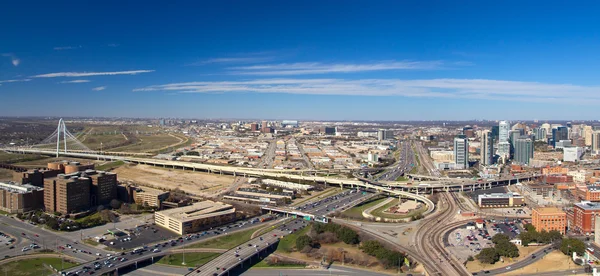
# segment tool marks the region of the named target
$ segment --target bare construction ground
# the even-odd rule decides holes
[[[234,181],[234,177],[230,176],[172,169],[142,165],[127,164],[113,170],[113,172],[118,174],[119,181],[131,181],[139,185],[151,187],[159,189],[170,190],[177,188],[190,193],[199,195],[204,194],[208,194],[216,192],[222,188],[230,186]]]

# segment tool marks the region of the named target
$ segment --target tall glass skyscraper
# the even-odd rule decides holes
[[[468,148],[469,150],[468,140],[466,137],[461,135],[462,136],[455,137],[454,140],[454,155],[456,167],[458,169],[465,169],[469,168],[468,157]]]
[[[530,159],[533,158],[534,148],[533,141],[531,138],[527,137],[521,137],[516,139],[515,143],[515,147],[514,162],[519,163],[517,164],[529,165]]]
[[[494,152],[493,148],[494,144],[494,140],[493,137],[492,132],[488,131],[484,131],[483,134],[482,139],[481,154],[481,164],[486,166],[489,165],[493,164],[493,160]]]
[[[510,156],[510,145],[509,140],[510,124],[506,121],[500,121],[499,126],[499,137],[498,154],[501,158],[506,159]]]

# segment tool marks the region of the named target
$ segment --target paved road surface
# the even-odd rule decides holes
[[[524,267],[542,259],[543,257],[553,251],[553,250],[549,249],[549,245],[547,249],[542,250],[536,252],[531,255],[520,261],[510,265],[510,269],[506,269],[508,266],[501,268],[493,270],[490,270],[489,273],[479,272],[478,275],[500,275],[510,271],[513,271]],[[532,256],[536,256],[533,259]]]

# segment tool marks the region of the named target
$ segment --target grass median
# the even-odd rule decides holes
[[[64,262],[59,258],[38,258],[32,259],[20,260],[4,264],[0,269],[0,272],[4,272],[5,275],[22,276],[37,276],[54,275],[54,273],[50,267],[54,267],[61,271],[62,268],[67,269],[76,266],[77,264],[70,261],[65,260]]]
[[[219,237],[206,241],[190,245],[189,248],[203,248],[226,249],[230,249],[241,244],[250,240],[252,235],[256,230],[255,228],[250,229],[238,232],[225,234],[221,234]]]
[[[218,257],[222,253],[204,252],[191,252],[189,253],[185,253],[185,265],[183,265],[184,253],[177,253],[166,256],[160,259],[157,263],[161,264],[178,266],[191,267],[200,266],[205,264]]]

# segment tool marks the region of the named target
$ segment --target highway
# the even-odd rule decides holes
[[[40,249],[47,248],[83,261],[90,261],[96,259],[94,253],[100,253],[105,254],[109,252],[74,241],[79,238],[79,232],[73,232],[73,239],[66,239],[58,235],[51,231],[30,224],[11,217],[4,216],[0,216],[0,223],[6,225],[1,228],[1,231],[18,239],[14,249],[4,249],[1,256],[15,256],[29,254],[32,250],[22,252],[22,248],[31,244],[35,243],[40,246]],[[72,245],[73,249],[65,248],[66,244]],[[62,246],[66,249],[58,249],[57,246]],[[90,253],[84,253],[80,251],[85,251]]]
[[[415,148],[417,151],[419,155],[420,165],[421,165],[426,169],[428,170],[429,174],[435,177],[441,177],[441,173],[439,171],[434,165],[426,149],[423,147],[422,142],[419,141],[415,143]]]
[[[110,268],[102,262],[108,259],[105,254],[114,254],[114,252],[102,251],[104,257],[99,261],[104,265],[94,273],[98,275],[132,265],[152,258],[152,262],[156,261],[160,257],[167,255],[173,250],[179,250],[186,245],[199,242],[208,238],[215,236],[212,229],[208,235],[200,236],[197,234],[185,235],[191,239],[179,238],[174,238],[176,246],[170,246],[171,243],[162,241],[148,245],[148,250],[140,254],[133,255],[130,251],[121,256],[115,256],[118,258],[124,257],[128,260],[120,261],[119,259],[110,261],[114,265]],[[308,212],[317,216],[322,216],[335,211],[331,208],[337,205],[342,207],[350,205],[354,202],[360,200],[368,195],[357,192],[344,191],[344,192],[325,198],[319,200],[315,202],[305,204],[303,211]],[[66,271],[67,272],[74,272],[82,270],[84,266],[90,267],[93,271],[94,266],[93,262],[96,256],[90,255],[91,258],[85,259],[89,263],[83,263]],[[221,268],[226,264],[235,264],[239,259],[232,257],[236,254],[230,255],[224,255],[225,261],[218,257]],[[247,224],[243,227],[233,228],[232,231],[246,230],[251,224]],[[160,252],[148,252],[155,248],[159,248]],[[293,221],[296,221],[303,222],[300,218]],[[93,252],[99,252],[95,247]],[[293,228],[291,221],[288,225]],[[283,231],[275,229],[271,231]],[[266,234],[262,236],[264,240]],[[290,232],[287,229],[285,233]]]
[[[349,276],[347,275],[366,276],[379,276],[390,275],[367,270],[357,269],[349,267],[332,265],[329,269],[273,269],[269,268],[265,269],[256,268],[251,269],[241,274],[241,275],[246,276],[319,276],[340,275]]]
[[[400,156],[397,162],[391,166],[388,167],[388,169],[381,173],[379,177],[375,178],[376,181],[394,181],[406,173],[410,172],[415,164],[415,157],[411,147],[411,141],[402,141],[401,144]]]

